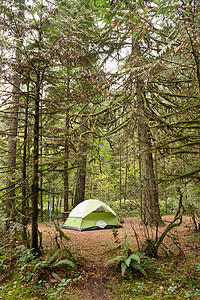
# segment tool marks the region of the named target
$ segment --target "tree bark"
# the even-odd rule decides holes
[[[28,127],[28,112],[29,94],[29,78],[28,76],[27,88],[27,92],[26,103],[25,112],[24,131],[24,135],[23,156],[22,175],[23,182],[22,187],[22,210],[23,218],[22,216],[23,232],[23,240],[27,241],[27,233],[26,228],[28,219],[27,218],[27,212],[28,214],[27,207],[27,201],[26,197],[27,191],[27,148]]]
[[[68,171],[69,165],[69,112],[68,107],[67,107],[66,114],[65,130],[66,130],[65,146],[64,161],[64,170],[63,174],[64,180],[64,210],[66,213],[69,209],[69,169]],[[67,78],[67,98],[68,100],[67,105],[70,99],[70,78]]]
[[[32,193],[31,197],[32,201],[32,228],[31,247],[34,252],[39,254],[38,237],[38,200],[39,188],[38,183],[39,179],[38,172],[39,147],[39,113],[40,93],[40,78],[38,74],[37,76],[37,82],[35,100],[34,124],[34,132],[33,153],[33,167],[32,188]]]
[[[66,121],[66,136],[67,134],[65,141],[65,148],[64,165],[64,170],[63,174],[64,180],[64,210],[66,213],[69,209],[69,173],[68,169],[69,165],[68,161],[69,159],[69,139],[68,135],[69,129],[69,117],[67,112]]]
[[[83,112],[84,115],[80,118],[80,125],[81,123],[79,130],[80,138],[79,136],[78,155],[78,160],[77,158],[78,167],[76,177],[76,186],[74,200],[74,207],[80,203],[85,200],[85,192],[86,178],[86,174],[87,154],[87,142],[86,138],[84,134],[86,130],[85,120],[86,118],[85,116],[87,112],[88,107],[86,105]]]
[[[17,142],[16,137],[17,139],[18,118],[19,98],[19,89],[20,87],[19,80],[15,80],[13,84],[13,104],[11,110],[11,121],[8,138],[8,150],[7,171],[7,176],[6,181],[7,191],[6,212],[6,216],[9,220],[10,216],[11,218],[12,210],[15,200],[15,180],[16,156]],[[8,222],[7,225],[8,227]]]
[[[146,121],[145,102],[146,101],[145,97],[144,88],[143,89],[144,84],[142,80],[137,80],[136,86],[136,90],[138,110],[138,128],[139,150],[140,177],[141,185],[141,217],[145,224],[158,222],[158,224],[162,222],[160,214],[157,189],[156,182],[151,145],[151,135],[149,127]]]
[[[120,208],[121,210],[122,202],[122,160],[121,149],[120,147],[119,158],[119,185],[120,193],[119,191],[120,197]]]
[[[79,166],[77,171],[76,180],[76,187],[74,201],[74,207],[83,201],[84,201],[85,195],[86,174],[86,163],[87,161],[86,156],[87,158],[86,151],[86,145],[85,141],[81,141],[79,147],[79,158],[78,163],[79,161]]]
[[[16,160],[17,142],[16,137],[17,139],[18,117],[19,104],[20,94],[20,78],[17,70],[14,70],[13,77],[13,84],[12,97],[13,101],[11,109],[11,120],[9,133],[8,138],[8,149],[7,172],[6,182],[7,190],[6,213],[7,220],[8,219],[11,217],[14,204],[15,200],[15,176]],[[16,42],[16,46],[15,51],[17,64],[19,65],[20,61],[20,54],[21,56],[20,50],[22,47],[22,36],[19,36],[18,30],[15,32]],[[18,12],[17,17],[21,20],[24,16],[24,0],[18,0],[17,3]],[[9,222],[7,221],[7,227],[9,227]]]
[[[124,183],[125,181],[124,186],[124,204],[126,201],[127,195],[127,191],[128,175],[128,170],[129,166],[128,161],[129,157],[128,146],[128,144],[126,148],[125,159],[125,176]]]

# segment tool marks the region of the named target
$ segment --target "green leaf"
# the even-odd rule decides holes
[[[125,250],[126,256],[128,256],[128,252],[130,249],[130,236],[127,236],[124,248]]]
[[[133,254],[128,257],[132,260],[138,261],[136,262],[140,263],[140,258],[137,254]]]
[[[122,262],[121,265],[122,276],[124,276],[125,272],[126,272],[127,266],[125,262]]]
[[[55,263],[53,266],[56,267],[62,264],[69,265],[72,267],[75,267],[74,263],[67,259],[62,259],[64,260],[61,260]]]
[[[113,262],[114,261],[124,261],[125,260],[125,256],[118,256],[116,257],[115,257],[107,261],[105,265],[107,266],[108,264]]]
[[[131,262],[131,256],[129,256],[128,259],[125,260],[125,262],[128,268],[130,266]]]
[[[54,254],[47,259],[46,263],[49,264],[54,260],[60,251],[61,250],[57,250]]]
[[[191,297],[191,293],[187,291],[185,291],[185,295],[188,299],[189,298]]]

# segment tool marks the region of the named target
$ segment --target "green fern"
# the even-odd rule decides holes
[[[121,266],[121,270],[122,276],[123,276],[127,275],[130,279],[131,278],[133,277],[133,273],[136,269],[137,270],[145,276],[147,276],[147,274],[143,267],[141,263],[141,254],[137,253],[133,253],[132,249],[130,247],[130,236],[126,236],[128,237],[126,238],[123,251],[124,255],[120,255],[113,258],[107,261],[106,265],[107,265],[113,262],[117,262],[118,263],[116,264]]]
[[[41,261],[37,261],[34,266],[32,270],[31,274],[28,279],[27,282],[30,282],[31,280],[34,276],[37,270],[38,269],[43,270],[47,270],[52,271],[56,268],[61,265],[67,265],[73,268],[75,267],[74,263],[71,261],[67,259],[62,259],[58,258],[56,259],[57,256],[60,251],[61,250],[58,250],[46,260]]]

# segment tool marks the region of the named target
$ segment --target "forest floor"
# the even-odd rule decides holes
[[[124,218],[123,228],[118,229],[117,244],[112,231],[113,230],[103,230],[79,232],[78,231],[63,229],[64,233],[71,239],[68,242],[64,241],[84,259],[83,265],[79,267],[78,274],[82,277],[75,283],[68,286],[66,299],[100,300],[115,299],[181,299],[182,296],[169,295],[162,290],[167,290],[162,283],[157,282],[162,276],[165,281],[165,272],[173,272],[178,266],[183,267],[183,272],[190,272],[184,269],[185,262],[189,259],[189,265],[195,264],[199,262],[198,256],[200,255],[200,239],[191,231],[191,218],[184,215],[182,224],[174,230],[173,234],[175,238],[175,245],[170,238],[166,238],[165,245],[179,251],[182,250],[182,255],[178,255],[176,259],[167,260],[162,255],[158,260],[157,266],[153,272],[155,281],[155,288],[152,292],[152,297],[140,296],[140,291],[144,289],[145,283],[139,274],[135,276],[136,286],[129,287],[126,292],[127,286],[119,272],[117,273],[113,264],[105,266],[106,262],[111,258],[117,255],[116,250],[119,241],[123,241],[127,235],[131,235],[131,245],[133,249],[137,251],[137,242],[135,236],[135,232],[138,235],[140,242],[144,242],[145,238],[155,236],[155,231],[152,230],[146,231],[139,218]],[[43,234],[43,243],[47,248],[52,246],[55,242],[54,238],[56,231],[53,225],[50,227],[48,223],[39,223],[39,229]],[[197,284],[194,291],[188,284],[184,286],[179,283],[179,286],[172,283],[172,289],[178,286],[185,294],[185,299],[200,299],[200,294],[196,297],[195,291],[199,291]],[[159,228],[159,234],[161,234],[169,222],[173,220],[173,216],[166,216],[162,218],[166,225]],[[166,263],[166,268],[161,270],[161,265],[159,265],[159,259],[161,264]],[[148,278],[146,282],[152,286],[152,278]],[[168,278],[168,288],[172,279]],[[181,276],[182,271],[179,271],[179,275]],[[149,293],[143,291],[144,295]]]

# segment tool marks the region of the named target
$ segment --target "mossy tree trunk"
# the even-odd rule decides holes
[[[38,171],[39,167],[38,163],[39,157],[39,115],[40,93],[40,77],[38,73],[37,77],[37,81],[35,98],[34,109],[34,131],[33,152],[33,164],[32,168],[33,170],[31,191],[32,193],[31,197],[32,203],[32,229],[31,244],[31,248],[35,251],[33,252],[39,253],[38,238],[38,206],[39,184],[39,180]]]
[[[6,211],[7,223],[7,227],[9,227],[9,220],[12,216],[16,195],[15,187],[16,179],[16,168],[17,146],[18,122],[19,103],[21,95],[20,86],[20,82],[19,67],[21,60],[21,50],[23,42],[22,35],[19,33],[18,28],[15,28],[15,36],[16,42],[14,52],[15,50],[16,61],[16,65],[12,71],[13,72],[12,77],[13,78],[12,83],[12,101],[10,117],[10,125],[8,137],[8,148],[7,171],[6,184],[7,190]],[[24,16],[24,0],[16,0],[16,4],[18,12],[17,12],[15,21],[21,21]]]
[[[80,142],[79,147],[79,161],[78,159],[79,166],[77,170],[76,179],[76,187],[74,201],[74,207],[83,201],[84,201],[85,195],[86,174],[86,166],[87,160],[86,147],[86,143],[84,140]]]
[[[25,117],[24,124],[23,151],[22,173],[22,177],[23,181],[22,186],[22,211],[23,217],[22,215],[23,233],[23,240],[27,241],[27,235],[26,228],[28,219],[27,218],[28,211],[27,210],[27,198],[26,200],[27,192],[27,148],[28,128],[28,115],[29,95],[29,76],[28,74],[27,90],[27,94],[25,106]]]
[[[86,175],[87,155],[87,140],[85,135],[84,134],[87,130],[85,120],[86,119],[85,115],[81,117],[80,122],[79,135],[80,135],[79,139],[78,150],[78,157],[77,161],[78,167],[76,177],[76,186],[74,200],[74,207],[80,203],[85,200],[85,195]],[[84,112],[85,114],[87,111],[87,107],[86,105]]]
[[[10,116],[11,120],[8,138],[8,151],[7,170],[7,174],[6,181],[7,191],[6,212],[6,216],[8,220],[11,216],[15,200],[15,182],[16,178],[15,174],[16,168],[16,161],[17,141],[17,137],[18,119],[19,97],[19,92],[20,84],[18,80],[18,77],[16,77],[13,83],[13,102],[11,110],[11,114]],[[8,225],[9,221],[8,223],[7,221],[7,227]]]
[[[64,210],[66,213],[69,209],[69,169],[68,171],[69,165],[69,111],[67,106],[66,114],[65,125],[66,134],[65,143],[64,162],[64,170],[63,174],[64,188]],[[67,95],[69,101],[70,93],[70,80],[68,77],[67,84]],[[67,104],[68,105],[68,101]]]
[[[147,123],[147,119],[145,105],[145,101],[144,82],[141,80],[137,80],[136,87],[136,91],[138,110],[138,128],[139,150],[139,159],[140,171],[141,193],[141,217],[145,224],[152,223],[160,223],[162,222],[160,214],[158,198],[158,189],[156,183],[156,178],[155,174],[153,156],[151,146],[151,133],[149,127]]]

